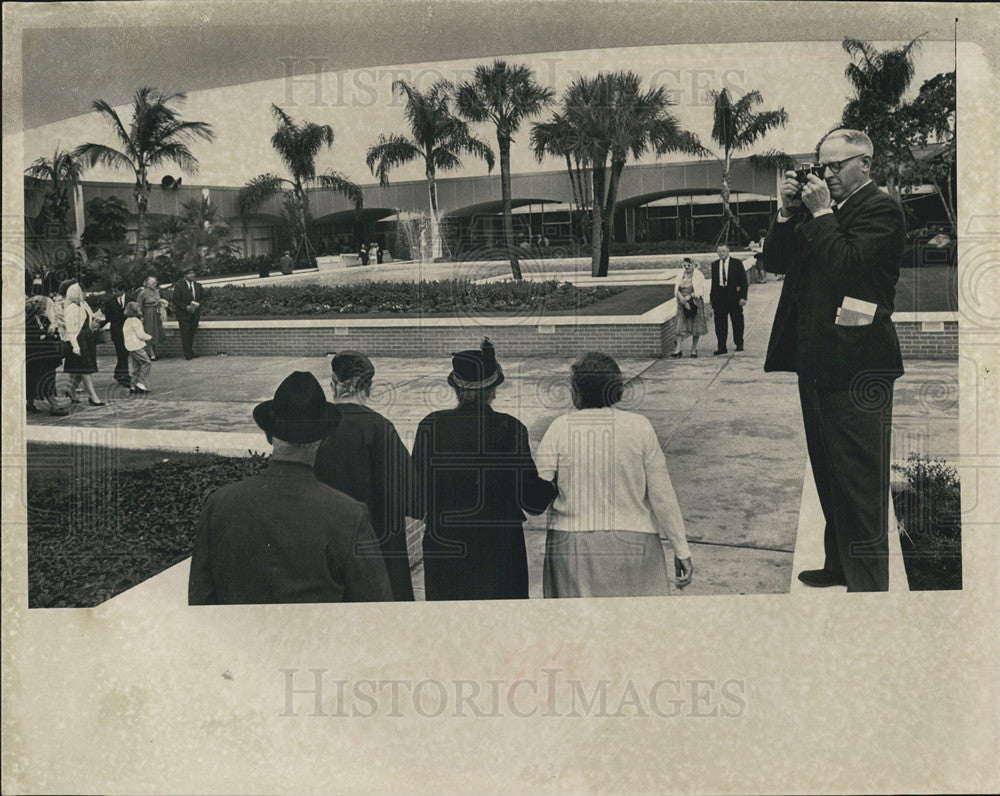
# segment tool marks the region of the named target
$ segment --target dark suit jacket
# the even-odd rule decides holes
[[[194,284],[194,291],[189,290],[186,280],[182,278],[175,283],[172,289],[171,304],[177,317],[183,317],[199,318],[201,313],[201,306],[194,313],[188,312],[187,308],[191,301],[196,301],[202,304],[204,299],[204,288],[196,280]]]
[[[311,466],[277,461],[257,476],[219,489],[208,498],[197,525],[189,582],[189,604],[238,604],[391,601],[393,596],[365,505],[318,481]]]
[[[802,208],[785,223],[773,222],[767,237],[764,252],[765,270],[786,275],[776,312],[765,363],[765,371],[791,371],[834,390],[846,390],[862,373],[894,379],[903,374],[901,352],[891,317],[905,237],[905,221],[901,207],[872,183],[857,191],[835,215],[829,214],[814,218]],[[836,312],[846,296],[877,304],[877,312],[872,325],[853,327],[835,325]]]
[[[556,493],[553,484],[540,478],[530,452],[527,430],[519,420],[483,404],[468,402],[453,409],[431,413],[420,422],[415,438],[413,459],[426,501],[426,531],[423,539],[426,599],[512,599],[528,597],[528,575],[522,525],[526,511],[535,514],[543,512]]]
[[[720,284],[720,259],[713,260],[711,267],[711,279],[710,302],[715,306],[734,304],[741,299],[748,299],[748,281],[745,269],[741,260],[730,256],[727,274],[727,284],[724,289]]]
[[[113,339],[123,339],[123,327],[125,320],[124,308],[119,303],[120,294],[110,296],[103,307],[103,313]],[[128,297],[126,294],[126,303],[128,303]]]

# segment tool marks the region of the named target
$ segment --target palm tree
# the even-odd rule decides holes
[[[437,172],[462,168],[460,154],[468,154],[483,158],[491,172],[495,162],[493,151],[486,143],[472,135],[466,123],[452,114],[450,104],[454,85],[448,80],[437,81],[424,93],[402,80],[397,80],[392,85],[393,92],[399,91],[406,99],[404,112],[412,137],[395,134],[389,136],[381,135],[376,143],[367,150],[366,162],[373,175],[377,175],[382,186],[388,185],[390,171],[394,168],[422,158],[428,187],[431,229],[432,257],[436,258],[442,255],[436,177]]]
[[[726,88],[719,91],[710,91],[709,95],[714,105],[714,117],[712,139],[722,148],[723,154],[720,159],[723,165],[721,194],[724,222],[715,242],[728,242],[732,226],[745,236],[750,237],[730,208],[730,182],[732,154],[751,147],[770,130],[784,126],[788,120],[788,115],[784,108],[774,110],[754,111],[764,101],[758,90],[751,90],[734,102]]]
[[[108,121],[120,145],[120,149],[94,143],[86,143],[76,148],[73,155],[90,166],[101,164],[111,168],[131,169],[135,176],[133,195],[137,205],[138,223],[135,257],[141,256],[149,189],[148,173],[151,168],[170,162],[174,163],[187,174],[197,174],[199,163],[187,144],[197,139],[213,141],[215,133],[207,122],[182,120],[176,107],[187,101],[184,93],[164,94],[152,88],[144,87],[137,91],[132,102],[131,119],[127,128],[110,104],[100,99],[93,101],[93,108]]]
[[[608,275],[611,229],[621,177],[629,158],[637,159],[650,152],[659,155],[677,151],[700,155],[705,152],[696,136],[682,129],[677,118],[669,109],[674,103],[664,86],[642,90],[640,77],[630,70],[599,74],[593,78],[578,78],[568,89],[563,101],[563,112],[570,128],[576,131],[574,149],[591,164],[593,184],[592,237],[592,276],[599,277]]]
[[[915,73],[915,59],[922,35],[906,44],[881,52],[868,42],[846,37],[841,44],[852,60],[845,69],[845,75],[854,89],[854,95],[843,108],[841,121],[843,126],[864,131],[873,141],[872,176],[885,185],[891,195],[900,202],[900,171],[912,158],[904,136],[900,134],[902,126],[896,117],[902,105],[902,99]]]
[[[80,183],[82,168],[80,163],[73,153],[62,151],[57,147],[51,159],[41,157],[25,170],[26,176],[47,182],[47,190],[40,214],[39,219],[43,224],[58,225],[64,233],[67,226],[70,209],[70,195]]]
[[[532,123],[531,132],[531,145],[537,161],[541,163],[546,155],[556,157],[564,158],[572,192],[573,204],[571,228],[574,234],[588,240],[583,216],[591,205],[590,184],[588,178],[588,170],[589,164],[585,150],[580,141],[576,131],[565,114],[555,112],[549,121]]]
[[[518,132],[522,120],[537,114],[552,101],[554,93],[551,88],[541,86],[535,79],[534,71],[525,65],[508,63],[498,59],[490,65],[480,65],[475,68],[472,78],[458,87],[456,100],[459,112],[463,117],[475,123],[490,122],[496,129],[500,163],[504,230],[513,278],[520,281],[522,275],[514,244],[511,199],[510,149],[514,134]]]
[[[307,189],[316,185],[343,194],[353,201],[357,212],[364,206],[361,188],[338,171],[316,174],[316,157],[323,148],[332,146],[335,136],[332,126],[309,122],[298,123],[278,106],[272,103],[271,110],[279,125],[271,139],[272,146],[290,173],[291,179],[267,173],[252,178],[239,192],[238,199],[240,214],[245,216],[276,196],[282,195],[286,212],[293,224],[293,237],[296,252],[303,243],[308,257],[309,251],[308,229],[311,219]]]
[[[236,250],[230,239],[231,233],[229,225],[218,219],[216,209],[206,195],[182,203],[182,212],[148,224],[148,237],[151,250],[163,249],[169,252],[173,272],[178,276],[182,274],[191,266],[200,271],[220,256],[234,254]]]

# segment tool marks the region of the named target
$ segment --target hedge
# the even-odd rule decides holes
[[[196,523],[206,497],[221,486],[244,479],[265,467],[269,457],[253,454],[248,458],[232,458],[203,454],[156,454],[168,459],[134,469],[111,467],[101,470],[81,458],[73,462],[71,449],[59,447],[68,453],[66,470],[33,471],[29,454],[28,503],[28,607],[85,607],[97,605],[169,568],[191,554]]]
[[[526,310],[561,310],[585,307],[622,292],[623,287],[576,287],[568,283],[523,281],[475,284],[460,279],[428,282],[365,282],[343,285],[327,285],[315,284],[279,286],[228,285],[207,289],[202,318],[219,318],[305,316],[335,316],[341,314],[387,313],[394,314],[447,313],[462,311],[516,313]]]

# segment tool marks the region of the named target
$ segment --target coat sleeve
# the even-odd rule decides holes
[[[902,212],[890,198],[871,202],[872,207],[857,215],[857,221],[847,229],[842,228],[833,214],[826,214],[802,224],[799,231],[806,243],[814,267],[820,269],[840,292],[855,295],[859,288],[869,296],[878,295],[880,291],[872,281],[880,276],[894,281],[898,276],[900,258],[905,242],[905,224]]]
[[[647,487],[647,493],[661,536],[668,540],[677,558],[685,559],[691,556],[686,537],[685,526],[679,503],[668,472],[664,455],[651,425],[646,429],[644,441],[644,464]]]
[[[745,300],[748,298],[748,280],[745,267],[742,260],[734,259],[734,262],[737,266],[736,272],[737,282],[737,298]]]
[[[765,270],[774,274],[788,274],[797,258],[797,237],[794,230],[801,216],[797,213],[782,223],[777,217],[773,221],[765,239],[762,260]]]
[[[188,599],[189,605],[203,605],[216,604],[218,598],[215,592],[211,563],[210,550],[210,536],[211,516],[213,508],[213,501],[210,497],[199,518],[196,528],[194,546],[189,577],[189,592]]]
[[[372,527],[367,507],[363,506],[358,513],[353,535],[353,542],[344,571],[344,602],[368,602],[393,601],[393,594],[381,552]]]
[[[427,513],[430,500],[429,492],[430,464],[429,460],[432,441],[432,423],[425,417],[418,426],[414,440],[412,460],[414,479],[414,489],[411,508],[417,514],[411,515],[416,519],[424,519]]]
[[[519,488],[520,506],[525,512],[535,515],[540,514],[545,511],[556,495],[556,489],[552,481],[542,479],[539,475],[534,461],[531,455],[528,432],[523,424],[518,423],[518,452],[520,453],[518,467],[520,478]]]
[[[394,426],[390,423],[387,428],[387,437],[385,443],[390,469],[389,473],[391,477],[389,483],[390,493],[402,501],[402,514],[417,519],[422,518],[424,502],[421,498],[415,466],[412,458]]]

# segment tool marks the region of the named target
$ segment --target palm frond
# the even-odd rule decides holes
[[[260,207],[268,201],[286,190],[293,185],[290,180],[271,174],[262,174],[251,179],[239,192],[237,202],[240,215],[247,215]]]
[[[363,193],[360,187],[344,175],[338,172],[332,171],[325,174],[321,174],[316,177],[316,181],[324,188],[330,190],[340,193],[353,201],[356,210],[360,211],[363,207]]]
[[[390,136],[380,135],[378,141],[368,149],[366,156],[366,163],[372,174],[378,177],[381,185],[388,185],[388,177],[391,170],[399,166],[407,164],[425,155],[412,141],[404,136],[395,134]]]

